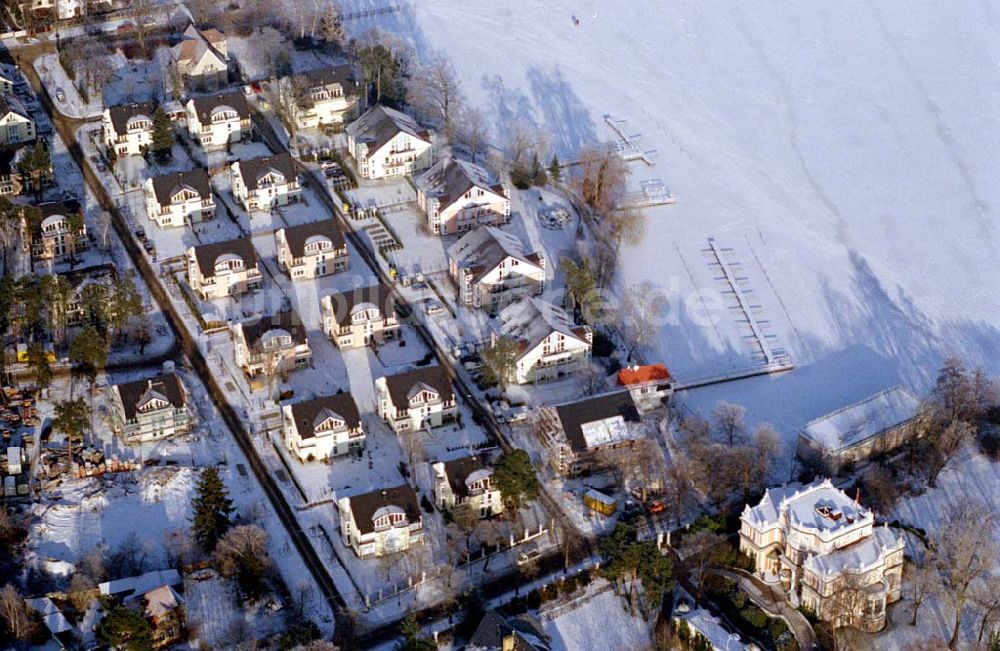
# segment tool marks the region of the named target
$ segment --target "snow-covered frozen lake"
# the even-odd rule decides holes
[[[730,249],[774,344],[787,352],[799,368],[776,378],[745,381],[688,395],[690,402],[707,406],[722,398],[747,404],[752,418],[772,421],[785,432],[832,409],[898,383],[923,391],[945,354],[956,353],[996,374],[1000,370],[1000,278],[994,263],[1000,250],[1000,184],[995,183],[1000,151],[1000,12],[988,2],[957,3],[849,1],[826,5],[775,3],[581,0],[573,2],[405,1],[401,12],[351,22],[355,35],[376,24],[411,41],[421,56],[442,52],[456,69],[466,96],[487,116],[500,143],[520,121],[545,128],[564,162],[581,147],[613,139],[603,115],[628,120],[627,132],[642,134],[642,148],[655,149],[653,167],[632,163],[633,181],[661,177],[677,197],[677,203],[648,210],[645,242],[622,251],[621,284],[650,281],[671,297],[677,319],[662,329],[659,346],[646,357],[664,361],[682,380],[747,366],[747,345],[730,311],[722,310],[715,326],[696,325],[683,304],[695,290],[720,291],[718,268],[710,267],[705,252],[710,236]],[[375,0],[347,0],[343,11],[375,7]]]

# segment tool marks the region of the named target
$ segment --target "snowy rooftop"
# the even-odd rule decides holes
[[[180,575],[175,569],[148,572],[138,576],[123,578],[102,583],[98,586],[101,595],[116,596],[124,593],[133,594],[143,594],[164,585],[172,586],[182,583]]]
[[[477,270],[476,280],[492,270],[504,260],[510,257],[524,263],[538,266],[542,261],[541,256],[536,253],[525,255],[521,241],[514,235],[489,226],[481,226],[466,234],[448,248],[447,252],[449,259],[455,261],[460,267]]]
[[[502,309],[497,318],[500,333],[518,340],[522,345],[518,356],[519,358],[536,347],[547,337],[555,331],[571,339],[585,341],[582,328],[574,325],[564,310],[548,302],[535,298],[527,298],[511,304]]]
[[[919,406],[919,400],[907,390],[897,386],[880,392],[864,400],[844,407],[811,422],[801,429],[801,434],[812,441],[834,451],[850,447],[907,422],[914,417]]]
[[[720,620],[705,609],[699,608],[675,615],[677,619],[685,621],[692,630],[698,632],[708,640],[713,651],[744,651],[747,647],[736,634],[732,634],[721,625]]]
[[[888,553],[901,549],[904,545],[904,540],[902,535],[893,529],[884,526],[875,528],[872,534],[853,544],[830,553],[811,556],[804,562],[804,568],[819,574],[835,574],[846,570],[857,571],[862,571],[882,563]]]
[[[828,478],[805,486],[795,483],[777,488],[768,489],[759,503],[754,507],[747,506],[743,513],[743,519],[753,524],[765,527],[780,524],[782,513],[787,514],[788,522],[800,528],[815,529],[821,531],[834,531],[852,526],[871,523],[872,519],[871,512],[858,504],[841,490],[835,487]]]

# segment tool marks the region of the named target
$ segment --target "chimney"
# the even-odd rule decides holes
[[[859,508],[860,508],[860,487],[856,487],[855,506]]]

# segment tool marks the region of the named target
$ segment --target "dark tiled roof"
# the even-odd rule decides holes
[[[396,408],[403,410],[408,409],[409,403],[409,394],[412,389],[419,384],[424,384],[437,392],[443,400],[447,401],[453,399],[453,392],[451,382],[443,367],[439,366],[426,366],[402,373],[386,377],[386,383],[391,401]]]
[[[31,119],[31,114],[25,108],[22,102],[16,96],[5,94],[0,94],[0,117],[6,116],[8,113],[12,112],[24,118]]]
[[[155,197],[160,205],[170,205],[172,196],[184,187],[188,187],[197,192],[202,199],[206,198],[211,196],[211,187],[209,177],[206,171],[202,169],[194,169],[155,177],[151,179]]]
[[[57,215],[66,215],[74,213],[79,213],[81,209],[80,203],[74,199],[62,201],[53,201],[41,203],[36,205],[40,212],[43,219],[50,216]]]
[[[228,107],[234,109],[240,116],[242,120],[250,119],[250,110],[244,95],[239,90],[206,96],[199,96],[192,98],[195,111],[201,124],[208,124],[213,110],[219,107]]]
[[[133,419],[137,412],[137,407],[144,399],[149,390],[159,394],[169,401],[174,408],[183,408],[185,404],[184,392],[179,378],[173,373],[165,373],[151,378],[116,385],[121,399],[127,421]]]
[[[454,494],[458,497],[463,498],[468,495],[468,489],[466,484],[466,480],[474,471],[488,469],[482,457],[477,455],[460,458],[444,462],[445,475]]]
[[[246,267],[255,267],[257,263],[257,257],[251,238],[245,237],[227,241],[201,245],[193,247],[195,256],[201,275],[205,278],[214,277],[216,260],[222,255],[231,254],[238,256],[243,260]]]
[[[330,302],[333,310],[333,316],[337,323],[342,326],[350,323],[350,316],[354,307],[365,303],[373,304],[381,311],[383,318],[394,313],[395,309],[395,300],[389,288],[381,284],[356,288],[347,291],[329,295]]]
[[[10,174],[15,171],[20,152],[30,146],[33,148],[34,144],[29,142],[23,142],[10,145],[0,146],[0,175],[5,176]]]
[[[373,517],[380,508],[387,506],[396,506],[404,510],[408,520],[411,524],[420,520],[420,512],[416,494],[412,487],[407,484],[403,484],[395,487],[377,490],[349,498],[355,524],[363,535],[374,531]]]
[[[252,350],[256,350],[262,337],[267,333],[273,330],[283,330],[288,332],[295,344],[303,344],[307,342],[306,329],[298,315],[293,310],[284,310],[269,316],[262,316],[256,320],[241,322],[242,330],[247,346]]]
[[[284,237],[293,258],[303,258],[306,242],[313,237],[325,237],[330,240],[335,250],[339,250],[345,248],[345,242],[342,232],[333,218],[326,218],[319,221],[307,223],[282,229]]]
[[[238,165],[243,182],[249,191],[257,190],[259,179],[272,171],[279,173],[290,183],[297,178],[297,172],[295,162],[289,153],[285,152],[276,155],[238,161]]]
[[[467,645],[467,649],[473,648],[479,651],[503,651],[503,639],[510,636],[514,638],[513,651],[541,651],[549,648],[547,644],[539,638],[542,634],[536,627],[524,622],[516,620],[509,622],[496,612],[491,610],[486,613]],[[528,639],[536,640],[537,644]]]
[[[326,409],[338,415],[344,420],[349,428],[353,429],[359,427],[361,423],[358,407],[350,393],[342,393],[333,395],[319,397],[290,405],[292,416],[296,424],[299,436],[303,439],[313,438],[316,420]]]
[[[589,398],[575,402],[560,405],[555,408],[567,439],[574,452],[588,449],[582,430],[582,425],[616,416],[621,416],[628,422],[638,422],[640,418],[630,393],[626,390],[606,394]]]
[[[139,116],[147,117],[152,120],[156,105],[153,101],[146,102],[125,104],[108,107],[109,116],[113,127],[116,133],[120,135],[127,131],[127,122],[134,117]]]
[[[345,64],[312,70],[299,73],[296,78],[309,88],[323,87],[338,84],[342,86],[345,96],[352,93],[356,90],[356,85],[353,78],[353,73],[350,65]]]

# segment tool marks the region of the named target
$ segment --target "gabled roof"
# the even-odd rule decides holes
[[[295,161],[289,153],[285,152],[278,154],[246,160],[240,160],[237,164],[243,182],[249,191],[257,190],[260,179],[269,174],[275,172],[283,176],[289,184],[297,178],[297,171]]]
[[[226,63],[228,57],[217,48],[225,43],[225,36],[217,30],[209,29],[201,32],[192,24],[185,30],[182,40],[171,49],[175,60],[194,63],[199,62],[208,52],[221,63]]]
[[[246,344],[250,350],[257,350],[264,335],[274,330],[282,330],[288,332],[291,337],[293,343],[298,345],[307,343],[306,329],[299,316],[293,310],[283,310],[268,316],[262,316],[252,321],[245,321],[240,324]]]
[[[156,201],[162,206],[170,204],[173,196],[183,189],[188,188],[195,192],[203,199],[211,197],[211,186],[208,174],[204,169],[197,168],[190,170],[183,171],[150,178]]]
[[[199,245],[192,247],[199,270],[203,278],[215,277],[215,264],[219,257],[228,254],[235,255],[242,259],[247,268],[257,266],[256,252],[250,236],[221,242]]]
[[[329,239],[336,250],[345,248],[345,241],[340,228],[333,218],[325,218],[318,221],[302,224],[281,229],[290,253],[293,258],[300,258],[304,256],[306,243],[313,237],[323,237]]]
[[[500,334],[514,338],[520,345],[517,359],[520,359],[541,344],[544,339],[554,332],[558,332],[569,338],[583,343],[587,343],[584,327],[574,325],[566,312],[553,304],[534,297],[527,297],[503,308],[497,316]]]
[[[368,144],[369,153],[375,152],[401,132],[429,143],[430,139],[429,133],[418,125],[415,119],[404,113],[381,105],[376,105],[368,110],[360,117],[346,127],[347,133],[356,141]]]
[[[182,385],[176,374],[171,372],[158,375],[152,378],[134,381],[117,385],[118,393],[121,399],[126,418],[129,421],[137,415],[139,406],[147,402],[150,398],[157,397],[167,401],[176,409],[185,407],[185,396]]]
[[[427,195],[437,199],[442,207],[449,206],[461,198],[465,193],[474,188],[478,188],[501,195],[506,196],[504,188],[482,167],[466,161],[462,161],[449,156],[439,161],[415,179],[416,186]]]
[[[542,257],[538,254],[525,255],[521,242],[513,235],[491,226],[478,226],[450,246],[447,251],[448,258],[455,261],[459,267],[470,270],[474,276],[474,282],[478,282],[484,276],[497,267],[501,262],[509,257],[541,269]]]
[[[469,476],[478,471],[485,471],[492,475],[491,469],[487,467],[482,457],[478,455],[474,455],[443,462],[444,466],[445,476],[448,481],[452,491],[456,496],[464,498],[468,495],[468,488],[466,482]]]
[[[184,601],[182,597],[169,585],[163,585],[144,593],[143,598],[145,605],[145,612],[150,618],[158,619],[175,611]]]
[[[622,390],[592,397],[577,401],[556,406],[555,410],[567,440],[572,450],[583,451],[593,447],[594,439],[585,434],[585,425],[620,417],[627,423],[635,423],[641,420],[637,409],[629,391]]]
[[[21,142],[4,146],[0,146],[0,176],[7,176],[16,170],[17,163],[23,158],[22,152],[29,147],[33,147],[35,143],[27,142]]]
[[[189,99],[201,124],[209,124],[212,112],[217,108],[224,107],[233,108],[239,115],[241,120],[250,119],[250,109],[242,92],[232,91],[205,96],[199,96]]]
[[[513,651],[546,651],[549,647],[539,626],[530,624],[520,619],[507,620],[493,610],[486,613],[466,646],[466,651],[505,651],[503,644],[504,638],[513,637]]]
[[[289,405],[292,418],[295,423],[298,434],[301,439],[309,439],[315,437],[315,427],[321,423],[330,415],[335,415],[344,420],[348,428],[353,429],[361,426],[360,414],[356,403],[350,393],[341,393],[327,396],[323,396]]]
[[[664,364],[659,363],[650,365],[634,366],[623,368],[618,372],[618,381],[621,386],[628,386],[641,385],[649,382],[666,381],[672,380],[672,377]]]
[[[182,579],[179,573],[174,569],[152,571],[141,575],[117,579],[98,584],[99,591],[102,596],[125,597],[132,595],[141,595],[161,585],[178,585],[182,583]]]
[[[31,120],[31,115],[26,109],[21,101],[16,96],[7,94],[0,94],[0,117],[3,117],[12,112],[26,119]]]
[[[406,483],[395,487],[380,489],[348,498],[356,526],[360,533],[365,534],[374,532],[374,515],[381,508],[388,506],[393,506],[403,509],[410,524],[419,521],[421,517],[418,501],[414,489]]]
[[[442,400],[447,401],[453,399],[453,392],[451,382],[443,367],[434,365],[418,368],[398,374],[384,377],[392,405],[401,411],[409,408],[409,401],[413,391],[429,388],[439,394]]]
[[[156,107],[156,103],[151,101],[145,102],[124,104],[107,107],[110,120],[114,129],[117,134],[124,134],[127,130],[127,124],[132,118],[140,116],[152,120]]]
[[[308,88],[326,87],[338,84],[342,87],[345,96],[356,91],[356,85],[354,81],[351,66],[347,64],[342,64],[301,72],[296,75],[296,79],[302,83]]]
[[[340,327],[349,324],[352,311],[357,306],[364,304],[371,304],[377,307],[385,318],[395,313],[395,299],[391,291],[386,285],[377,284],[366,287],[360,287],[345,291],[328,295],[324,300],[329,301],[333,314],[334,319]]]

